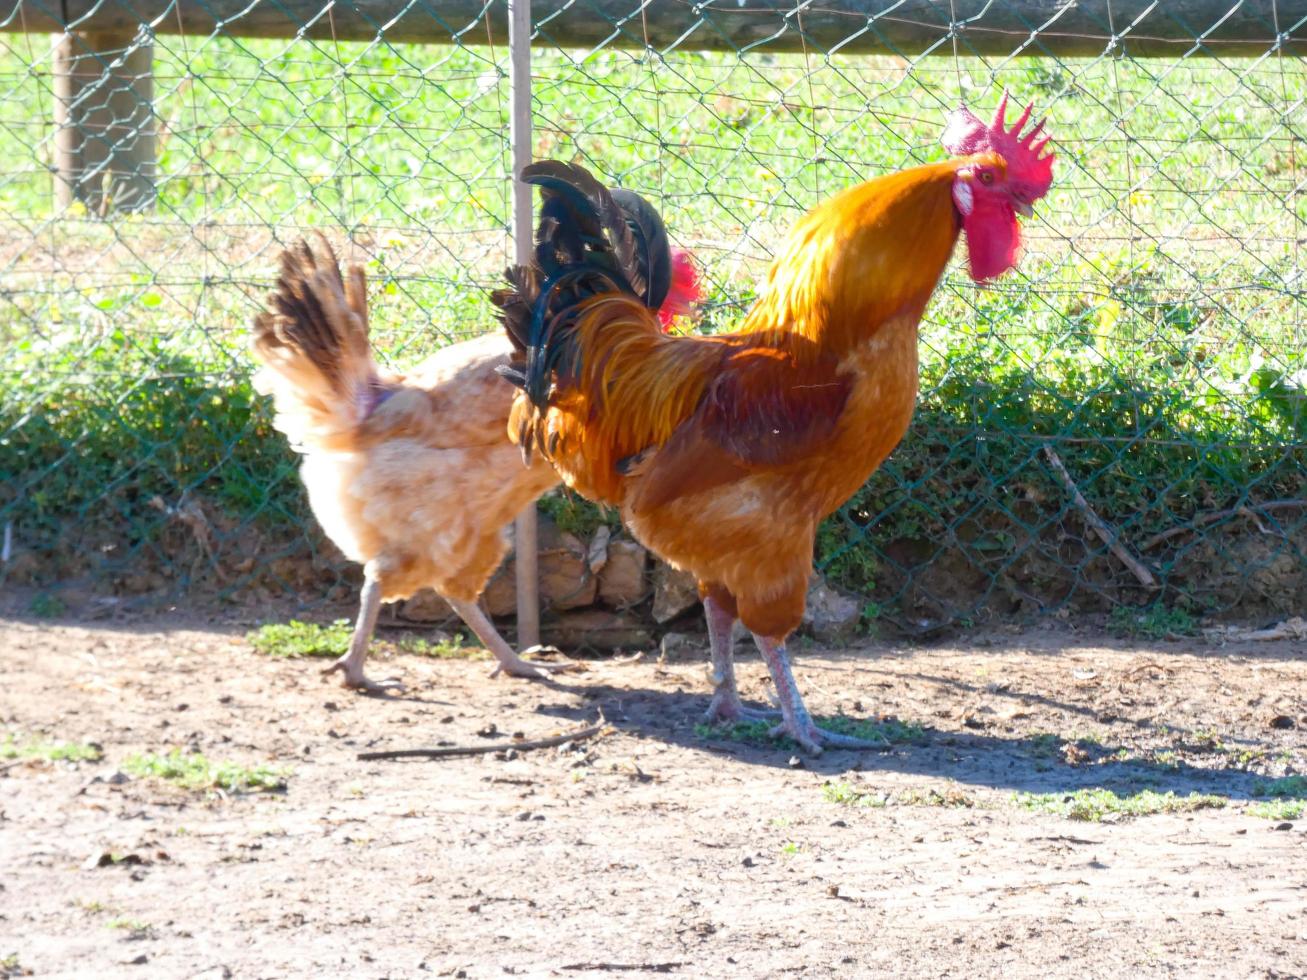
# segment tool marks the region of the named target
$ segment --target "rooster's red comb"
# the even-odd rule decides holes
[[[1033,105],[1027,107],[1010,129],[1006,127],[1005,118],[1009,94],[1005,91],[991,123],[987,126],[966,107],[951,112],[942,141],[951,154],[960,155],[991,151],[1003,157],[1007,165],[1009,179],[1028,183],[1037,193],[1033,196],[1042,197],[1051,185],[1054,154],[1047,146],[1050,137],[1043,133],[1044,123],[1042,119],[1022,136],[1021,131],[1031,117]]]

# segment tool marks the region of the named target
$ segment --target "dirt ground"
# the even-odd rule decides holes
[[[250,650],[239,622],[198,622],[195,616],[77,623],[0,618],[0,744],[96,742],[104,758],[81,762],[22,756],[0,764],[0,975],[135,977],[580,977],[981,976],[1307,976],[1307,821],[1255,817],[1256,778],[1307,772],[1307,651],[1288,643],[1127,642],[1066,632],[985,633],[949,645],[797,651],[797,674],[816,713],[893,717],[924,730],[887,751],[793,761],[789,749],[718,738],[695,727],[708,695],[701,662],[597,661],[552,683],[487,678],[488,662],[403,656],[370,664],[373,675],[399,674],[410,685],[404,697],[358,697],[319,675],[320,661],[269,659]],[[1084,822],[1025,806],[1019,793],[1069,793],[1087,786],[1217,794],[1225,807]],[[240,794],[188,789],[128,772],[131,757],[179,747],[214,760],[283,767],[284,791]],[[439,760],[360,762],[358,751],[555,735],[594,722],[602,711],[606,733],[559,749]],[[744,697],[766,703],[765,671],[754,653],[740,646]]]

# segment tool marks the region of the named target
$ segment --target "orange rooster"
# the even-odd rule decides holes
[[[348,652],[327,669],[342,672],[345,687],[374,691],[403,686],[397,680],[371,681],[362,670],[381,602],[405,598],[426,586],[441,594],[497,660],[495,672],[530,678],[567,666],[526,661],[508,645],[476,602],[507,549],[503,529],[521,510],[558,481],[552,467],[542,460],[525,469],[505,431],[515,391],[495,373],[513,358],[513,347],[501,332],[448,346],[403,375],[381,370],[369,347],[365,276],[356,265],[343,280],[334,252],[323,238],[315,249],[303,242],[281,254],[281,276],[267,309],[254,319],[253,353],[262,364],[255,386],[275,399],[275,424],[305,456],[301,471],[312,509],[328,535],[349,558],[364,564],[365,576],[358,619]],[[665,232],[640,258],[658,281],[660,313],[668,320],[688,312],[698,293],[689,257],[668,248]],[[623,191],[625,204],[635,215],[653,211],[638,195]]]
[[[735,684],[730,635],[737,617],[752,632],[773,679],[781,711],[779,732],[816,754],[823,746],[870,747],[875,744],[818,728],[805,708],[788,662],[785,639],[801,622],[817,524],[854,494],[903,436],[913,412],[918,386],[917,325],[963,230],[966,234],[970,272],[977,281],[991,280],[1016,264],[1019,246],[1018,220],[1051,186],[1053,159],[1040,123],[1023,135],[1030,109],[1009,130],[1004,123],[1006,96],[989,126],[964,109],[952,114],[943,141],[955,158],[867,181],[820,205],[801,220],[779,251],[757,301],[737,333],[706,337],[669,337],[660,332],[638,271],[628,263],[634,248],[603,187],[581,168],[548,161],[527,167],[521,178],[541,186],[542,211],[536,264],[509,272],[513,288],[496,294],[508,333],[525,356],[525,366],[500,370],[520,388],[509,429],[528,461],[544,455],[568,485],[588,497],[617,506],[634,535],[666,560],[697,575],[708,621],[715,688],[708,720],[752,719],[765,714],[742,705]]]

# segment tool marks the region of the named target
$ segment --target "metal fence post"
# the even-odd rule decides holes
[[[532,192],[530,187],[516,179],[517,173],[532,160],[531,95],[531,29],[530,0],[509,0],[510,96],[510,135],[513,182],[512,230],[514,241],[514,262],[519,265],[529,261],[532,249]],[[515,524],[515,565],[517,597],[517,637],[519,649],[539,644],[538,549],[537,509],[533,502],[517,517]]]

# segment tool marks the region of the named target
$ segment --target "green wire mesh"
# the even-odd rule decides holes
[[[1030,223],[1021,270],[985,290],[951,266],[922,325],[921,403],[908,437],[872,480],[819,531],[815,560],[830,582],[865,598],[867,611],[915,632],[949,622],[1072,613],[1157,603],[1191,612],[1256,618],[1307,609],[1307,334],[1301,254],[1307,241],[1307,71],[1292,47],[1307,32],[1304,4],[1233,5],[1191,24],[1159,5],[1078,5],[1092,32],[1071,46],[1065,22],[1031,22],[1028,4],[969,4],[956,29],[909,47],[902,34],[951,5],[829,5],[850,13],[845,37],[805,4],[757,4],[779,12],[743,44],[737,4],[703,4],[668,29],[668,4],[537,2],[532,52],[534,156],[571,158],[661,204],[674,241],[697,256],[710,294],[699,330],[728,329],[739,317],[779,241],[807,207],[851,183],[939,157],[944,114],[960,102],[990,109],[1004,88],[1047,113],[1059,155],[1054,188]],[[508,54],[500,6],[429,3],[370,27],[372,40],[333,40],[320,10],[281,38],[244,38],[240,16],[198,34],[139,33],[115,50],[35,33],[0,33],[0,524],[9,526],[8,580],[44,586],[72,581],[108,593],[257,595],[290,589],[307,599],[344,592],[351,574],[314,527],[290,455],[249,385],[246,326],[272,281],[277,251],[310,228],[345,242],[370,271],[375,339],[384,361],[403,366],[443,343],[494,328],[485,294],[509,260]],[[59,192],[58,44],[108,71],[118,140],[154,139],[147,180],[92,167],[76,190]],[[152,100],[130,103],[132,55],[147,48]],[[1132,58],[1130,35],[1189,38]]]

